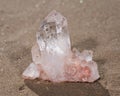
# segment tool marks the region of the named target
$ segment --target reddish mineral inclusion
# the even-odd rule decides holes
[[[85,50],[82,52],[81,53],[76,49],[75,48],[71,50],[70,38],[69,33],[67,26],[67,22],[66,18],[59,13],[55,11],[52,11],[43,21],[41,24],[39,31],[37,34],[37,42],[32,48],[32,59],[33,61],[27,68],[23,73],[23,78],[26,79],[34,79],[38,78],[43,80],[47,80],[53,82],[62,82],[66,81],[73,82],[93,82],[96,80],[100,77],[98,72],[97,63],[92,60],[93,52],[90,50]]]

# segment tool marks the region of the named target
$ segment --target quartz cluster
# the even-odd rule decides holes
[[[92,59],[93,53],[91,50],[84,50],[84,51],[80,53],[77,49],[73,48],[71,51],[71,46],[69,32],[67,26],[67,22],[66,18],[59,13],[55,11],[52,11],[43,21],[41,24],[39,31],[38,33],[37,31],[37,40],[36,44],[32,47],[32,59],[33,61],[22,74],[24,79],[34,79],[38,78],[43,80],[47,80],[53,82],[62,82],[66,81],[75,82],[92,82],[96,80],[100,77],[99,74],[96,62],[95,63]]]

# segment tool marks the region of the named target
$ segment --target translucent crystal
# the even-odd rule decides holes
[[[92,60],[93,52],[89,50],[85,50],[82,52],[81,53],[76,49],[74,48],[71,52],[71,48],[69,32],[67,28],[67,21],[65,17],[64,17],[59,13],[55,11],[52,11],[44,20],[41,24],[39,31],[37,34],[37,42],[32,48],[32,57],[33,61],[23,73],[23,77],[26,79],[32,79],[39,78],[44,80],[48,80],[54,82],[60,82],[67,81],[78,82],[76,81],[85,82],[92,82],[98,79],[99,77],[98,69],[97,68],[97,64],[93,61]]]
[[[37,34],[37,42],[39,46],[41,53],[41,54],[45,54],[60,55],[66,55],[66,53],[69,53],[71,45],[70,46],[70,42],[69,33],[67,27],[67,22],[66,18],[61,15],[61,14],[55,11],[54,11],[50,13],[45,19],[42,23],[40,27],[40,29],[38,33]]]
[[[33,63],[31,63],[24,72],[23,74],[24,78],[34,79],[38,77],[39,77],[39,70],[37,69],[37,65]]]

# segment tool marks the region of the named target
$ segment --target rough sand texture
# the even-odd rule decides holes
[[[98,64],[101,77],[99,81],[104,88],[108,90],[111,96],[120,96],[120,61],[119,63],[120,57],[120,0],[83,0],[83,3],[80,3],[80,0],[0,0],[0,96],[35,96],[42,95],[38,94],[34,90],[30,90],[29,86],[25,85],[24,81],[21,77],[23,70],[28,66],[31,61],[31,48],[35,41],[36,40],[35,35],[38,30],[41,21],[48,13],[54,9],[60,12],[67,17],[69,25],[70,34],[73,47],[77,47],[81,51],[84,49],[90,49],[94,50],[94,59]],[[61,92],[61,96],[64,96],[65,92]],[[72,83],[73,88],[77,88]],[[50,96],[49,94],[43,96]],[[47,92],[46,89],[43,90]]]

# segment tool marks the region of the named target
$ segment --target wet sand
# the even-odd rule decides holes
[[[74,96],[90,96],[97,96],[110,96],[120,96],[120,50],[120,0],[83,0],[83,3],[80,3],[80,0],[0,0],[0,78],[0,96]],[[94,51],[94,59],[98,64],[99,70],[101,77],[98,81],[92,84],[84,83],[67,83],[55,84],[38,81],[24,81],[21,76],[22,73],[32,60],[31,57],[31,48],[34,44],[36,40],[36,33],[38,30],[40,23],[48,13],[53,10],[56,10],[63,14],[68,20],[69,29],[71,38],[72,46],[77,48],[81,51],[85,49],[89,49]]]

